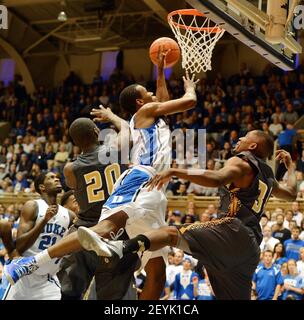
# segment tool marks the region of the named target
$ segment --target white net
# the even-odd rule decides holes
[[[168,16],[168,22],[177,40],[182,52],[182,68],[192,73],[199,73],[202,71],[212,70],[211,61],[213,50],[217,42],[223,35],[225,31],[207,17],[195,10],[189,10],[190,13],[187,13],[188,10],[182,10],[179,12],[174,12],[174,14]],[[195,11],[198,14],[191,14]]]

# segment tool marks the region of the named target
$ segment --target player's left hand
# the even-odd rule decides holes
[[[154,188],[157,188],[157,190],[161,189],[161,187],[171,179],[172,175],[172,171],[170,169],[165,171],[164,171],[157,174],[150,180],[147,186],[149,191],[150,191]]]
[[[200,79],[195,80],[195,74],[192,74],[190,78],[190,76],[188,71],[186,69],[186,73],[184,77],[183,75],[184,87],[185,92],[187,92],[189,88],[191,91],[192,89],[195,90],[198,83],[199,83]]]
[[[95,109],[94,107],[90,113],[90,115],[94,117],[93,120],[95,122],[110,122],[111,117],[113,114],[112,110],[110,108],[106,108],[101,105],[100,104],[99,109]]]
[[[284,150],[277,150],[276,153],[276,160],[280,161],[280,163],[284,163],[284,164],[287,169],[291,169],[292,167],[292,159],[290,153]]]
[[[160,70],[164,69],[165,61],[167,55],[171,50],[172,49],[166,50],[165,51],[163,46],[161,46],[159,47],[158,56],[158,69]]]

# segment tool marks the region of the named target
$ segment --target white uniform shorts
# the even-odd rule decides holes
[[[163,191],[154,189],[150,191],[146,188],[147,182],[155,175],[155,171],[152,167],[140,166],[135,166],[122,174],[115,184],[113,192],[103,207],[103,209],[100,217],[100,221],[107,219],[112,215],[119,211],[123,211],[130,217],[127,221],[125,229],[129,237],[133,238],[138,235],[167,225],[165,220],[167,204],[167,200]],[[150,258],[162,257],[167,264],[168,248],[164,248],[155,252],[147,251],[141,256],[143,269]]]

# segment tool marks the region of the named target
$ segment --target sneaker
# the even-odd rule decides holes
[[[114,258],[118,257],[120,260],[123,256],[123,241],[120,240],[116,241],[109,240],[98,236],[95,232],[88,228],[84,227],[78,227],[78,238],[83,248],[89,251],[93,251],[99,256]]]
[[[12,260],[9,264],[5,264],[3,272],[10,284],[13,285],[21,278],[26,275],[32,274],[32,273],[38,269],[37,263],[35,257],[33,256],[29,256],[31,257],[25,257],[19,258]]]

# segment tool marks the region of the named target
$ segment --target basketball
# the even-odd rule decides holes
[[[158,56],[160,48],[163,47],[164,52],[165,51],[170,50],[167,55],[165,61],[165,68],[167,68],[171,67],[177,63],[180,57],[180,49],[176,41],[170,38],[166,37],[162,37],[157,39],[151,44],[149,51],[150,58],[152,62],[156,65],[158,64]]]

